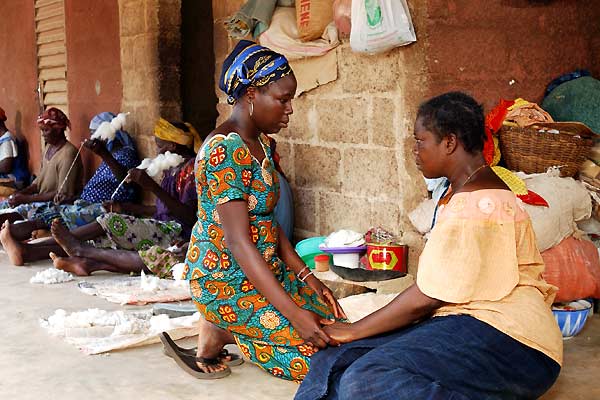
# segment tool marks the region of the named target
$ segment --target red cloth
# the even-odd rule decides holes
[[[515,101],[512,101],[501,99],[499,103],[486,115],[485,120],[486,141],[484,145],[483,153],[486,163],[490,165],[494,157],[494,144],[491,136],[496,133],[501,127],[509,107],[513,105]]]
[[[530,190],[527,191],[529,192],[525,195],[518,195],[516,196],[524,202],[524,203],[536,206],[550,207],[549,206],[547,202],[543,197],[536,193]]]
[[[6,121],[7,119],[5,111],[0,106],[0,121]]]
[[[49,126],[53,128],[63,129],[63,130],[70,126],[70,122],[64,112],[57,108],[51,107],[39,116],[37,120],[38,125]]]

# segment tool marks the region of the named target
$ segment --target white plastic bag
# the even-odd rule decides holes
[[[352,4],[350,44],[353,51],[357,52],[372,53],[384,52],[393,48],[417,41],[406,0],[352,0]]]

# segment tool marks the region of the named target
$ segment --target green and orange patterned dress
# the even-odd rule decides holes
[[[216,135],[203,146],[196,160],[196,175],[198,199],[198,220],[193,229],[187,255],[186,268],[193,299],[205,319],[231,332],[243,354],[263,369],[276,376],[290,380],[301,381],[308,371],[310,357],[314,352],[311,346],[307,346],[288,320],[255,289],[227,247],[216,206],[234,200],[246,201],[250,220],[249,236],[282,286],[298,306],[316,313],[325,318],[333,318],[330,308],[320,300],[313,290],[297,279],[295,275],[277,255],[279,229],[274,217],[274,210],[279,194],[279,185],[268,140],[263,134],[260,139],[265,155],[262,165],[252,155],[241,137],[236,132],[225,135]]]

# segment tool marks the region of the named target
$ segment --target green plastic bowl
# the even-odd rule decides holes
[[[315,265],[314,261],[314,257],[321,254],[327,254],[330,258],[331,263],[331,255],[323,252],[319,249],[319,245],[325,241],[326,237],[324,236],[320,236],[318,237],[313,237],[305,239],[297,243],[295,249],[298,254],[304,262],[310,269],[314,269]]]

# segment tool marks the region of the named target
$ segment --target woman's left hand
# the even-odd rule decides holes
[[[10,195],[7,200],[9,205],[12,207],[16,207],[17,206],[28,202],[28,196],[20,193],[15,193],[11,195]]]
[[[341,318],[348,319],[344,311],[335,297],[334,298],[333,292],[316,277],[314,275],[310,275],[305,281],[309,287],[315,291],[322,301],[329,305],[333,312],[335,318],[339,319]]]

